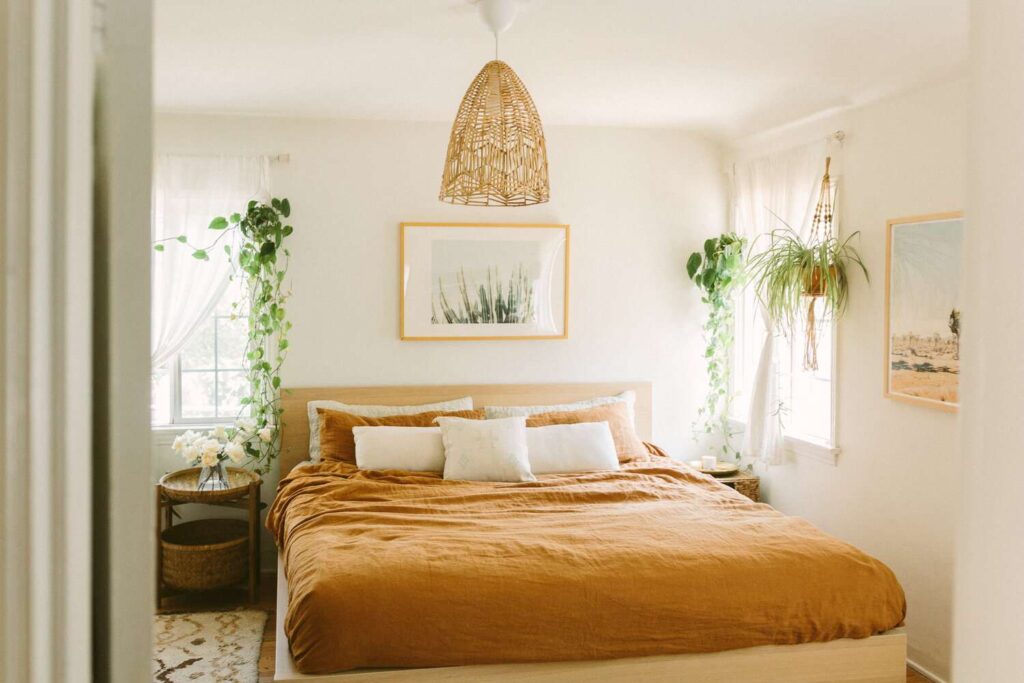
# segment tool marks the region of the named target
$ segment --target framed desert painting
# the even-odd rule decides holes
[[[960,400],[961,270],[963,260],[964,222],[962,212],[951,212],[889,220],[887,226],[885,395],[891,398],[952,411],[958,409]]]
[[[401,282],[400,330],[402,340],[567,339],[569,271],[569,225],[523,224],[401,223]]]

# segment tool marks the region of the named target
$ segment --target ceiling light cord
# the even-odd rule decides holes
[[[500,34],[497,32],[494,33],[495,51],[495,60],[499,60],[499,38]]]

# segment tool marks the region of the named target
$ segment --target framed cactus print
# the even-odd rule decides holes
[[[407,341],[564,339],[568,337],[569,252],[570,227],[562,224],[466,223],[401,223],[400,228],[400,338]]]

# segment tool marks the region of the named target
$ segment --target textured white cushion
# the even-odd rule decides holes
[[[309,450],[310,462],[320,462],[319,420],[316,408],[322,408],[344,412],[363,417],[372,418],[399,415],[409,415],[423,412],[473,410],[473,402],[471,397],[464,397],[458,399],[430,404],[397,406],[345,404],[341,402],[329,400],[316,400],[307,402],[307,411],[310,433]]]
[[[596,422],[545,426],[527,429],[528,456],[532,473],[536,475],[554,473],[620,470],[616,449],[608,422]]]
[[[492,419],[516,416],[527,416],[551,412],[577,411],[597,406],[621,402],[626,404],[631,422],[635,425],[635,407],[636,395],[634,391],[628,390],[614,396],[598,397],[567,404],[520,406],[485,406],[485,418]]]
[[[443,472],[445,459],[440,427],[356,426],[352,430],[354,436],[356,461],[359,468],[372,470],[393,469],[416,471]]]
[[[498,481],[507,482],[536,481],[530,469],[526,437],[525,416],[491,420],[473,420],[450,417],[439,417],[435,420],[440,426],[445,455],[444,478],[475,481]]]

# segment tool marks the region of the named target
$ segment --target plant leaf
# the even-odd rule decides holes
[[[208,229],[217,230],[222,230],[227,228],[229,224],[226,218],[222,217],[215,217],[211,222]]]
[[[705,241],[704,245],[704,249],[705,255],[709,260],[713,257],[715,252],[717,248],[718,240],[715,238],[710,238]]]
[[[690,255],[686,265],[686,271],[691,280],[694,279],[695,275],[701,264],[702,260],[701,253],[695,252]]]
[[[165,250],[165,246],[162,244],[155,244],[154,246],[153,244],[153,249],[158,252],[162,252]]]
[[[199,249],[193,252],[192,256],[199,260],[209,260],[208,253],[204,250]]]

